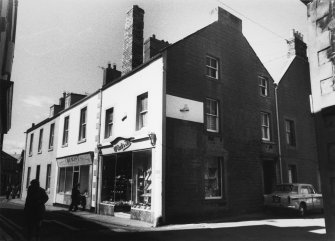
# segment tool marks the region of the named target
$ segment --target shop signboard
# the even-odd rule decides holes
[[[65,157],[63,158],[57,159],[58,167],[79,166],[77,165],[91,165],[92,163],[92,158],[90,153],[86,153],[86,154],[77,155]]]
[[[132,142],[134,139],[133,137],[129,138],[117,137],[111,143],[113,149],[115,153],[117,152],[121,152],[126,150],[127,149],[131,146]]]

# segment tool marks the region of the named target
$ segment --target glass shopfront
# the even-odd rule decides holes
[[[151,208],[151,150],[143,150],[145,151],[127,152],[115,154],[103,157],[102,167],[101,194],[101,203],[110,203],[119,206],[124,206],[119,210],[128,211],[132,205],[133,206],[149,209]]]

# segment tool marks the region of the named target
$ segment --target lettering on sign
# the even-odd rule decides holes
[[[78,155],[66,157],[65,158],[57,159],[58,166],[60,167],[73,166],[84,165],[88,165],[92,164],[92,161],[91,154],[81,154],[83,155]]]
[[[119,152],[124,151],[130,147],[134,139],[133,137],[129,138],[117,137],[111,143],[112,147],[114,151],[115,152]]]

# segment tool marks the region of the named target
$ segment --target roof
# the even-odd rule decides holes
[[[17,162],[17,159],[9,154],[3,151],[1,151],[1,161],[3,159],[7,159]]]
[[[290,56],[288,59],[286,56],[275,61],[273,61],[269,64],[267,64],[266,68],[267,68],[275,83],[278,84],[285,74],[296,57],[294,54],[294,56]]]

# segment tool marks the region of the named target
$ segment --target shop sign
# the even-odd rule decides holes
[[[130,147],[134,138],[130,138],[116,137],[111,143],[112,147],[115,153],[116,152],[120,152],[124,151]]]
[[[58,166],[60,167],[73,166],[84,165],[88,165],[92,164],[91,155],[92,154],[88,153],[86,154],[78,155],[66,157],[65,158],[57,159]]]

